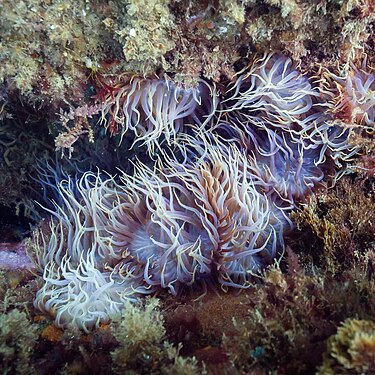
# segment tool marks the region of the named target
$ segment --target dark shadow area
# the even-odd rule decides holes
[[[0,205],[0,242],[18,242],[22,240],[26,237],[29,237],[31,232],[30,227],[31,225],[35,224],[33,221],[21,214],[21,213],[17,216],[15,206],[7,207],[3,205]]]

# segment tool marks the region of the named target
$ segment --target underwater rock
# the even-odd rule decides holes
[[[35,267],[28,255],[26,253],[26,247],[23,241],[19,243],[0,243],[0,269],[11,269],[15,270],[20,269],[26,269],[30,270],[35,268]]]

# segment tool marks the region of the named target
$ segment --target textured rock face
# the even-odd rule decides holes
[[[18,243],[0,243],[0,269],[9,269],[13,270],[22,269],[31,269],[35,267],[26,253],[26,248],[24,242]]]

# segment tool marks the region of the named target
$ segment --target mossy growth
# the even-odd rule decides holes
[[[375,322],[367,320],[347,319],[343,323],[338,329],[336,334],[329,338],[323,364],[320,368],[318,373],[319,375],[350,374],[371,374],[375,373]]]
[[[339,57],[346,66],[362,52],[364,43],[370,42],[365,48],[370,50],[373,15],[371,0],[334,0],[322,3],[318,0],[268,0],[262,1],[250,0],[247,15],[246,31],[251,42],[257,50],[262,51],[266,48],[279,49],[289,52],[295,60],[301,60],[304,65],[310,58],[301,58],[317,54],[325,57],[326,62],[333,65],[337,60],[336,52],[340,50]],[[328,35],[335,35],[334,39]]]
[[[164,70],[176,76],[176,80],[192,85],[201,76],[219,83],[223,77],[229,78],[234,74],[233,65],[240,58],[246,59],[255,51],[263,53],[271,49],[286,50],[297,62],[304,56],[303,65],[314,64],[323,57],[329,65],[335,64],[338,55],[347,68],[362,50],[373,55],[372,29],[374,20],[372,0],[335,0],[323,2],[319,0],[238,0],[234,1],[220,0],[211,2],[183,0],[118,0],[109,2],[77,0],[24,0],[15,2],[4,0],[0,2],[0,33],[2,37],[0,44],[0,83],[6,83],[9,93],[19,92],[26,100],[44,105],[64,100],[86,101],[85,92],[91,77],[97,72],[104,73],[132,72],[151,74]]]
[[[310,258],[315,263],[333,274],[338,274],[343,272],[361,257],[371,256],[369,252],[375,250],[375,228],[372,221],[375,216],[375,198],[371,181],[355,180],[348,177],[342,179],[335,187],[328,192],[319,192],[311,198],[307,205],[301,210],[292,214],[292,218],[300,231],[300,235],[293,244],[296,250],[300,249],[302,257]]]
[[[153,363],[159,361],[162,355],[162,349],[160,345],[165,335],[165,331],[163,323],[163,318],[159,310],[159,302],[155,299],[149,301],[143,309],[132,304],[127,304],[124,309],[124,313],[118,326],[113,331],[114,336],[122,347],[114,351],[112,355],[114,363],[118,365],[118,370],[122,366],[126,366],[140,362],[139,365],[147,364],[148,362]]]
[[[35,355],[38,349],[38,340],[41,329],[40,325],[32,321],[33,299],[38,288],[36,281],[32,276],[30,272],[26,270],[6,270],[0,269],[0,373],[5,375],[10,374],[23,374],[28,375],[37,373],[34,363]],[[3,249],[0,251],[8,251]]]
[[[175,47],[176,35],[174,21],[173,17],[169,10],[169,0],[136,0],[124,1],[113,2],[114,11],[112,16],[105,19],[104,24],[107,28],[123,46],[123,53],[125,61],[127,62],[126,67],[128,71],[139,71],[143,73],[153,73],[156,69],[161,67],[166,68],[164,55]]]
[[[33,299],[39,287],[39,280],[34,278],[30,271],[26,270],[11,270],[13,269],[6,270],[0,269],[0,312],[5,314],[13,309],[18,309],[21,311],[29,312],[33,310]]]
[[[120,346],[112,352],[112,358],[115,372],[119,374],[148,374],[152,373],[175,374],[196,374],[200,373],[195,358],[184,358],[179,355],[179,346],[175,347],[166,340],[166,333],[163,316],[160,310],[160,302],[156,299],[148,299],[144,306],[139,306],[129,303],[124,307],[124,312],[121,318],[116,322],[112,323],[111,328],[112,332]]]
[[[73,96],[76,100],[83,97],[82,86],[86,83],[89,72],[96,60],[101,60],[108,57],[109,49],[115,42],[111,41],[102,24],[99,14],[105,13],[108,6],[100,5],[100,12],[95,13],[94,8],[97,2],[56,0],[26,0],[13,2],[8,0],[0,1],[0,32],[2,37],[0,44],[0,82],[7,82],[9,91],[16,89],[30,101],[44,104],[54,100],[69,99]]]
[[[36,374],[36,371],[34,367],[31,363],[31,357],[38,338],[38,326],[34,324],[31,324],[29,319],[25,312],[21,312],[18,308],[5,313],[0,313],[0,372],[5,375],[10,374]]]
[[[182,354],[196,357],[199,363],[204,363],[209,374],[223,373],[234,374],[240,373],[315,374],[322,361],[329,337],[334,334],[342,321],[355,315],[360,319],[371,319],[375,314],[375,287],[372,274],[373,266],[368,257],[362,257],[352,264],[338,277],[310,263],[302,263],[297,255],[289,248],[284,262],[276,264],[265,271],[260,282],[251,286],[240,294],[232,292],[224,294],[210,292],[198,301],[189,298],[178,302],[169,300],[164,304],[169,307],[165,310],[167,335],[172,342],[183,342]]]

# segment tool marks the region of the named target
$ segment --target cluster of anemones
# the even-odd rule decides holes
[[[140,164],[136,165],[134,175],[123,174],[118,183],[112,178],[104,179],[98,175],[87,173],[77,181],[78,194],[71,189],[71,182],[61,181],[58,188],[64,204],[52,213],[57,220],[52,222],[48,237],[41,231],[35,249],[34,258],[44,278],[44,285],[37,295],[35,303],[38,308],[54,315],[58,325],[64,327],[70,323],[87,330],[114,317],[127,299],[133,300],[142,295],[165,289],[177,296],[185,286],[204,288],[208,285],[220,284],[224,290],[228,287],[246,288],[258,270],[270,263],[283,244],[283,232],[292,226],[284,212],[257,190],[251,177],[246,172],[248,168],[248,159],[235,148],[226,148],[225,158],[218,148],[204,143],[205,152],[193,163],[184,165],[171,158],[166,157],[157,171]]]
[[[131,78],[110,87],[103,80],[103,119],[108,122],[107,129],[123,137],[129,129],[135,133],[135,142],[142,142],[155,159],[153,168],[136,162],[133,175],[122,174],[118,179],[88,172],[73,182],[69,178],[57,182],[58,203],[49,211],[55,216],[48,231],[41,230],[35,242],[33,257],[44,279],[44,285],[37,295],[35,304],[39,309],[51,313],[60,327],[72,324],[87,330],[111,319],[119,313],[127,300],[136,300],[139,296],[165,290],[177,296],[186,288],[198,289],[219,285],[224,290],[229,287],[246,288],[256,273],[270,263],[283,250],[285,232],[293,227],[287,215],[299,200],[307,196],[328,175],[334,178],[345,172],[345,166],[358,150],[347,140],[353,128],[335,118],[331,91],[321,89],[321,82],[313,81],[299,72],[290,59],[278,52],[257,59],[245,70],[239,73],[219,103],[219,95],[203,81],[194,89],[181,88],[168,80]],[[373,106],[356,96],[356,102],[369,114],[363,117],[367,125],[373,115]],[[356,87],[371,87],[374,76],[368,75],[363,86],[356,81]],[[195,132],[195,137],[183,133],[189,125]],[[44,178],[44,184],[51,187],[51,178]],[[154,155],[156,146],[159,156]]]
[[[348,163],[359,150],[357,146],[351,144],[348,139],[355,128],[354,124],[343,123],[334,116],[334,105],[331,100],[335,93],[326,89],[322,90],[321,78],[312,80],[298,71],[291,60],[279,53],[267,54],[253,63],[250,68],[240,72],[221,103],[218,120],[215,125],[215,130],[225,138],[234,139],[248,154],[251,161],[251,172],[261,185],[267,184],[266,193],[282,200],[287,204],[294,205],[295,201],[305,198],[327,175],[334,179],[345,173]],[[368,93],[366,105],[364,96],[353,105],[360,102],[370,116],[374,106]],[[369,87],[373,80],[369,74],[365,86]],[[353,96],[359,98],[359,94]]]

